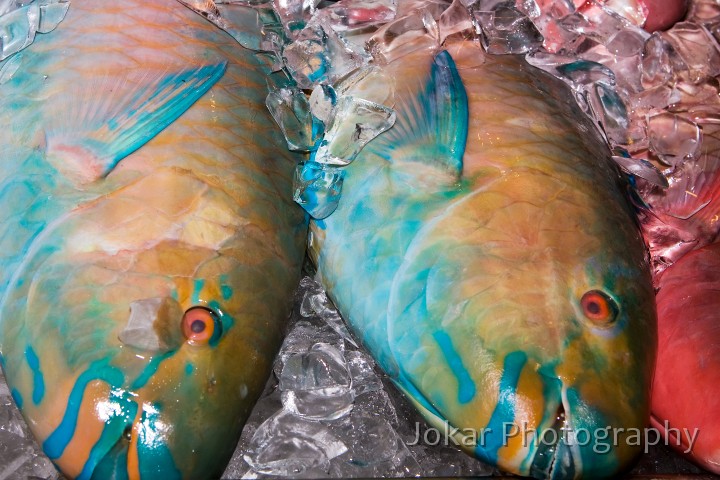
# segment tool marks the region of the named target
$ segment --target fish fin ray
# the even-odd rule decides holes
[[[427,164],[458,179],[462,172],[465,147],[468,131],[468,103],[467,94],[452,57],[447,51],[443,51],[434,57],[429,76],[425,81],[425,88],[417,95],[410,93],[401,97],[397,106],[397,120],[393,128],[389,130],[373,148],[378,155],[393,163],[409,163],[417,167],[418,162]]]
[[[75,183],[86,184],[105,177],[124,158],[144,145],[178,118],[216,83],[224,73],[227,62],[220,62],[174,72],[167,69],[156,74],[143,73],[138,75],[130,74],[121,78],[111,74],[103,75],[89,85],[84,84],[62,96],[62,100],[49,108],[49,113],[65,120],[46,130],[46,157],[53,166]]]

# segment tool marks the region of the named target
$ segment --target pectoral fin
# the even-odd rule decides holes
[[[49,102],[45,114],[47,118],[55,118],[55,123],[48,122],[52,127],[46,130],[46,157],[53,166],[77,185],[89,183],[104,177],[125,157],[142,146],[177,119],[221,78],[227,63],[223,62],[170,73],[166,71],[153,76],[144,73],[132,74],[120,79],[114,74],[99,76],[96,82],[86,82],[72,90],[58,95],[59,100]]]

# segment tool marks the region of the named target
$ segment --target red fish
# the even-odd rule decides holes
[[[696,162],[688,162],[675,173],[666,192],[657,192],[646,196],[654,211],[644,222],[644,234],[649,245],[655,268],[655,283],[657,288],[658,328],[658,356],[651,400],[652,424],[667,435],[667,443],[709,471],[720,473],[720,422],[716,414],[720,409],[720,371],[717,367],[720,361],[720,196],[720,128],[706,123],[704,127],[703,153]]]

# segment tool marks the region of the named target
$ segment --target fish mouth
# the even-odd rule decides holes
[[[576,470],[574,458],[570,446],[567,442],[566,436],[571,430],[565,407],[561,401],[557,408],[555,418],[551,426],[540,433],[537,450],[530,468],[530,475],[535,478],[544,479],[561,479],[574,478]]]

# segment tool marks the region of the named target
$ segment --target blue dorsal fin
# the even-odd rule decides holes
[[[416,95],[408,94],[400,97],[396,106],[397,118],[395,125],[384,135],[382,148],[375,148],[376,153],[387,150],[382,156],[392,163],[407,163],[416,164],[420,162],[451,175],[454,179],[458,179],[462,172],[464,155],[468,132],[468,98],[462,81],[452,58],[446,50],[436,55],[432,64],[430,74],[425,81],[425,89]]]
[[[100,75],[96,81],[86,82],[76,89],[61,94],[59,101],[51,101],[47,108],[47,118],[62,118],[62,122],[46,129],[46,156],[49,162],[75,184],[86,184],[104,177],[125,157],[141,147],[178,118],[219,80],[224,73],[227,62],[221,62],[175,72],[162,71],[154,75],[130,73],[122,78],[115,74]]]

